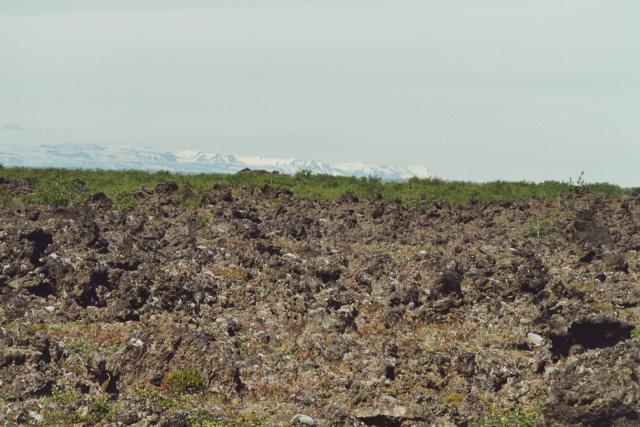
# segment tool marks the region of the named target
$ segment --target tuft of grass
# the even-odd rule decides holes
[[[94,353],[100,353],[106,355],[114,354],[123,349],[126,343],[122,342],[115,342],[111,340],[106,342],[101,342],[98,336],[92,335],[88,329],[91,325],[81,321],[70,321],[72,322],[50,323],[35,323],[32,327],[36,332],[48,330],[50,334],[63,340],[69,350],[88,355]]]
[[[164,410],[166,410],[175,407],[177,404],[176,400],[170,397],[165,396],[155,391],[147,390],[135,392],[135,395],[140,397],[146,400]]]
[[[228,280],[234,280],[239,281],[245,279],[245,273],[242,269],[238,268],[214,268],[210,270],[213,275],[220,278]]]
[[[456,406],[461,403],[464,399],[464,395],[460,393],[451,393],[446,396],[443,398],[445,404],[451,404]]]
[[[527,234],[528,237],[537,238],[548,235],[554,231],[555,225],[554,221],[551,219],[534,216],[529,219],[528,223]]]
[[[262,419],[252,414],[243,414],[232,420],[224,419],[216,419],[203,416],[190,416],[188,420],[191,427],[263,427],[267,424]]]
[[[631,332],[631,337],[633,338],[640,337],[640,326],[636,326]]]
[[[163,382],[174,394],[180,394],[195,393],[201,391],[204,387],[204,381],[201,375],[197,370],[190,368],[185,368],[178,370],[169,372],[163,377]]]
[[[207,224],[211,223],[214,217],[213,213],[209,211],[204,211],[206,212],[199,213],[197,217],[199,222],[203,225],[207,225]]]
[[[120,351],[125,347],[124,343],[121,343],[109,345],[93,342],[84,336],[79,336],[65,342],[69,350],[76,351],[80,353],[88,355],[91,354],[98,353],[106,355],[114,354]]]
[[[69,405],[74,402],[78,399],[78,395],[72,390],[64,390],[55,384],[52,389],[51,399],[56,402],[63,405]]]
[[[93,423],[98,423],[102,421],[107,421],[112,419],[115,415],[115,410],[112,406],[107,399],[103,399],[92,403],[86,416],[82,417],[82,421]]]
[[[37,323],[33,325],[34,329],[38,331],[43,330],[52,329],[50,330],[72,331],[76,331],[86,324],[81,321],[69,321],[71,322],[49,323]]]
[[[540,406],[537,405],[529,409],[525,409],[518,407],[507,409],[495,406],[489,413],[470,423],[470,427],[536,427],[540,425],[542,421],[542,411]]]

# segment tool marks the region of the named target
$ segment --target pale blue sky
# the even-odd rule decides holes
[[[384,163],[423,163],[439,176],[454,179],[569,179],[584,170],[587,180],[640,186],[640,3],[636,0],[566,0],[296,1],[110,1],[0,0],[0,143],[82,142],[198,149],[222,153]]]

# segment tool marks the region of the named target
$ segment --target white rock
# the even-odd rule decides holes
[[[130,341],[130,343],[132,346],[140,348],[143,347],[144,343],[143,341],[137,338],[132,338]]]
[[[292,253],[286,253],[282,256],[285,258],[291,259],[294,260],[298,259],[298,256]]]
[[[382,400],[388,403],[396,405],[401,403],[401,401],[394,397],[389,395],[386,395],[382,397]]]
[[[56,308],[55,306],[45,306],[44,308],[47,312],[51,313],[55,312]]]
[[[544,340],[545,341],[543,337],[537,334],[530,332],[527,335],[527,340],[536,346],[541,346],[544,344]]]
[[[290,424],[294,424],[298,423],[304,425],[311,426],[315,426],[316,424],[315,420],[311,417],[307,415],[301,414],[297,414],[291,419]]]
[[[41,423],[44,419],[44,417],[40,414],[34,411],[29,411],[29,415],[32,420],[36,423]]]
[[[544,378],[547,379],[551,376],[552,376],[558,372],[560,372],[558,368],[552,367],[547,367],[545,370],[544,374]]]

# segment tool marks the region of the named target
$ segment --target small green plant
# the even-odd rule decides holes
[[[585,188],[587,185],[585,179],[584,181],[584,176],[585,172],[581,171],[578,177],[574,182],[572,178],[570,176],[569,181],[569,185],[575,188],[576,190]]]
[[[214,217],[213,213],[210,211],[205,211],[203,212],[198,214],[198,220],[202,225],[206,225],[212,222],[212,221]]]
[[[89,422],[96,423],[107,420],[111,420],[115,414],[115,410],[108,401],[107,399],[103,399],[92,403],[89,410],[88,414],[82,419]]]
[[[536,405],[529,409],[525,409],[518,407],[511,409],[507,409],[495,406],[489,414],[483,416],[469,425],[472,427],[536,427],[540,425],[542,421],[542,413],[540,405]]]
[[[545,218],[534,216],[529,219],[527,231],[527,236],[530,237],[540,238],[553,232],[555,226],[553,221],[549,218]]]
[[[48,426],[75,425],[80,423],[94,425],[106,421],[110,421],[114,418],[116,411],[106,396],[92,398],[86,407],[86,413],[81,414],[76,411],[73,405],[81,398],[74,390],[64,390],[54,385],[51,396],[49,401],[44,401],[47,412],[43,421],[43,424]]]
[[[157,406],[164,410],[166,410],[175,407],[177,404],[176,400],[170,397],[168,397],[154,391],[146,390],[135,392],[134,394],[148,401],[152,404]]]
[[[234,280],[239,281],[245,279],[245,272],[240,268],[213,268],[209,271],[215,276],[227,280]]]
[[[62,405],[69,405],[74,402],[78,399],[78,395],[74,391],[70,390],[65,390],[61,389],[58,385],[53,385],[52,392],[51,396],[52,400]]]
[[[636,326],[632,331],[631,333],[631,337],[633,338],[640,337],[640,326]]]
[[[83,335],[80,335],[69,340],[64,340],[68,350],[88,355],[98,353],[106,355],[115,354],[124,348],[124,343],[118,343],[109,345],[93,342],[87,337]]]
[[[197,370],[190,368],[187,368],[167,373],[164,378],[164,383],[172,392],[176,394],[195,393],[201,391],[204,387],[204,381],[201,375]]]
[[[451,393],[444,397],[443,401],[447,404],[456,406],[460,404],[464,399],[464,395],[463,395],[459,393]]]
[[[34,328],[37,330],[44,330],[48,329],[68,331],[75,331],[82,327],[85,323],[81,321],[69,321],[71,322],[49,323],[44,323],[34,324]]]
[[[256,415],[250,414],[244,414],[233,420],[215,419],[205,416],[191,415],[188,420],[191,427],[264,427],[265,425],[264,421]]]

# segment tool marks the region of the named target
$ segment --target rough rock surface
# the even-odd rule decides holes
[[[217,185],[203,195],[169,182],[136,192],[137,207],[131,212],[117,212],[105,194],[97,194],[84,203],[63,208],[23,206],[1,212],[0,230],[0,425],[201,425],[202,420],[243,420],[248,425],[390,426],[467,425],[495,409],[537,408],[539,425],[631,426],[640,423],[640,340],[633,330],[640,321],[640,197],[607,198],[584,194],[524,202],[478,202],[458,207],[435,201],[431,210],[414,210],[397,203],[359,200],[349,193],[336,202],[294,199],[288,191],[270,188],[242,189]],[[532,217],[552,219],[553,230],[540,236],[529,231]],[[30,191],[29,183],[0,181],[6,193]]]

